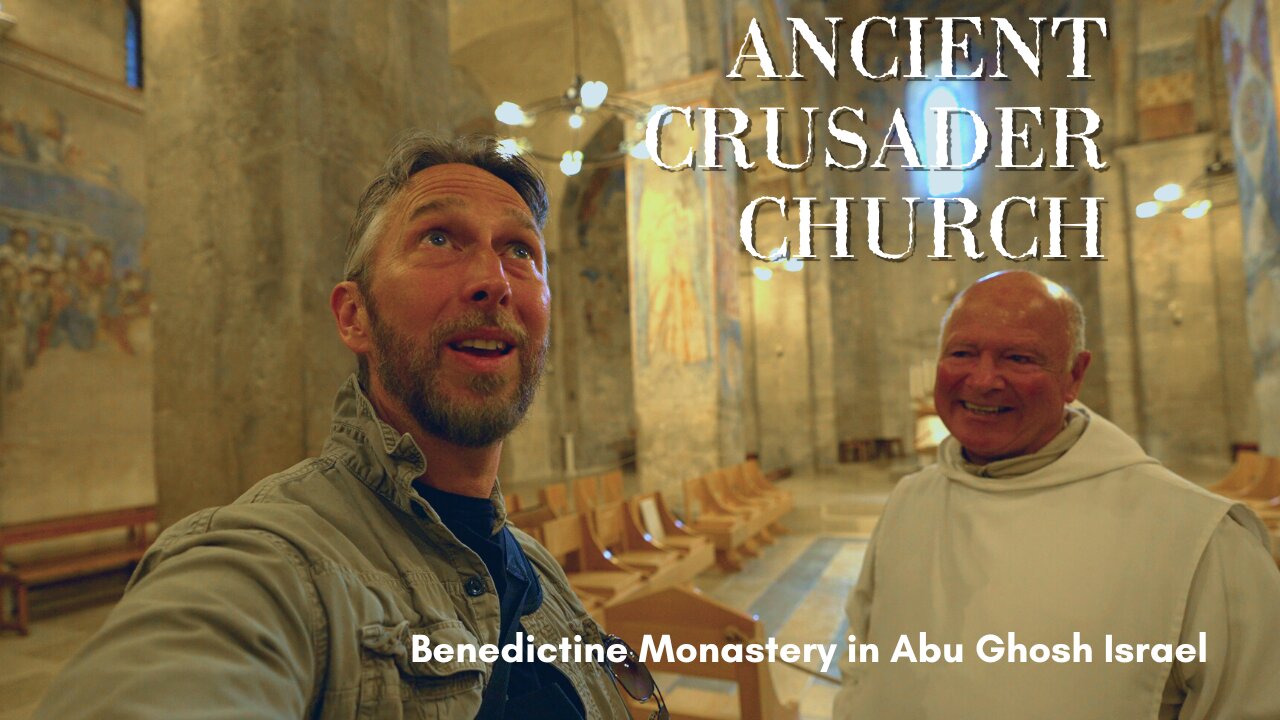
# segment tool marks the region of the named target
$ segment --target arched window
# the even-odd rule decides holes
[[[126,81],[129,86],[135,88],[143,88],[142,37],[142,18],[140,0],[125,0],[125,19]]]
[[[921,161],[926,165],[933,165],[937,156],[939,140],[936,133],[938,111],[945,108],[961,108],[976,111],[976,90],[974,81],[929,79],[909,81],[907,93],[909,122]],[[918,191],[930,197],[950,197],[960,195],[976,183],[977,168],[965,170],[931,169],[916,173]],[[976,135],[973,120],[966,114],[952,114],[953,133],[947,154],[952,164],[961,164],[973,157]],[[935,63],[929,66],[926,72],[931,76],[939,73],[939,65]],[[956,74],[968,71],[958,64]]]

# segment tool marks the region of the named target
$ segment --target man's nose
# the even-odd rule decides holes
[[[983,354],[978,357],[977,361],[968,374],[966,380],[973,387],[984,390],[998,389],[1004,387],[1004,378],[994,358],[987,354]]]
[[[477,251],[469,263],[463,290],[465,298],[472,303],[489,307],[505,305],[510,301],[511,289],[501,259],[496,253],[486,249]]]

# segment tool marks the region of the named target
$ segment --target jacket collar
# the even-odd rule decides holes
[[[433,523],[440,523],[439,516],[416,490],[413,483],[425,474],[427,467],[425,456],[409,434],[399,432],[381,419],[353,373],[345,382],[335,398],[330,436],[324,448],[324,455],[337,454],[345,459],[350,470],[371,490],[408,514]],[[490,499],[495,509],[495,530],[506,523],[506,511],[499,483],[495,480]]]

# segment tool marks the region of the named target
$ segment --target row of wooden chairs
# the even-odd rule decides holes
[[[791,494],[772,485],[753,461],[685,482],[685,511],[692,520],[687,524],[673,513],[661,493],[641,493],[626,497],[620,471],[540,487],[537,504],[528,504],[518,495],[505,496],[511,522],[537,538],[560,562],[574,590],[608,631],[638,644],[646,636],[669,636],[675,645],[713,643],[723,646],[766,640],[761,620],[711,600],[692,587],[692,578],[720,559],[720,565],[735,569],[741,566],[740,558],[784,531],[778,521],[793,505]],[[737,687],[731,696],[681,684],[666,697],[672,719],[739,718],[743,720],[798,720],[798,704],[779,699],[767,664],[719,662],[649,662],[652,671],[733,682]],[[632,718],[647,718],[654,708],[628,701]]]
[[[776,535],[787,532],[779,520],[793,509],[794,502],[791,493],[773,486],[764,476],[754,459],[744,463],[686,480],[683,485],[686,517],[690,529],[711,539],[715,546],[717,564],[727,570],[740,570],[745,557],[757,557],[762,546],[774,543]]]
[[[527,506],[519,496],[507,495],[510,522],[536,538],[559,561],[575,591],[593,614],[604,607],[669,588],[691,584],[694,577],[714,564],[714,551],[711,541],[689,531],[671,512],[659,493],[642,493],[627,499],[623,494],[621,472],[575,479],[571,487],[559,482],[539,489],[539,504]],[[568,500],[572,492],[575,504],[571,509]]]
[[[1225,478],[1208,488],[1216,493],[1249,505],[1265,523],[1273,536],[1273,548],[1276,552],[1277,564],[1280,564],[1280,458],[1246,450],[1238,453],[1234,463]]]

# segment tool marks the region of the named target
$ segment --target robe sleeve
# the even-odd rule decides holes
[[[1280,573],[1268,549],[1262,546],[1258,537],[1227,515],[1216,529],[1193,577],[1180,642],[1198,644],[1200,633],[1205,633],[1207,658],[1202,662],[1175,663],[1170,680],[1184,692],[1179,720],[1242,720],[1280,718],[1280,610]]]
[[[870,614],[874,592],[875,576],[874,570],[878,531],[878,525],[867,547],[858,581],[850,594],[846,606],[848,625],[847,635],[854,635],[859,643],[867,642],[870,623]],[[845,647],[840,663],[841,675],[841,686],[834,700],[833,720],[852,720],[852,695],[857,692],[857,686],[863,669],[859,664],[849,662],[848,648]]]

